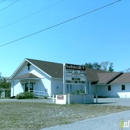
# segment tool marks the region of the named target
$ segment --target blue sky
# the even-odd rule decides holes
[[[25,58],[29,58],[55,62],[61,63],[84,64],[87,62],[96,62],[100,63],[105,61],[109,61],[114,63],[114,71],[121,71],[130,68],[129,54],[130,48],[130,16],[130,0],[123,0],[106,8],[105,8],[92,13],[56,27],[45,31],[27,38],[2,47],[0,47],[0,70],[3,76],[10,76]],[[36,32],[49,27],[67,20],[90,11],[108,4],[114,2],[114,0],[56,0],[6,0],[2,2],[4,0],[0,0],[0,45],[7,43],[25,36]],[[9,26],[8,25],[20,19],[39,11],[41,12],[24,19]],[[16,1],[18,2],[7,8],[6,7]]]

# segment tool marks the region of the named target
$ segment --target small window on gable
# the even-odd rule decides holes
[[[108,87],[108,91],[111,91],[111,86],[109,85]]]
[[[125,85],[122,85],[122,90],[125,90]]]

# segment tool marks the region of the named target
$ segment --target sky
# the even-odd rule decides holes
[[[4,77],[8,77],[12,75],[12,74],[23,61],[26,58],[36,59],[46,61],[61,63],[66,63],[77,64],[82,65],[86,63],[92,63],[97,62],[99,63],[107,61],[112,62],[114,67],[114,71],[122,71],[130,67],[130,60],[129,62],[130,54],[130,0],[122,0],[112,5],[96,11],[73,20],[55,27],[49,28],[65,21],[86,13],[114,2],[119,0],[57,0],[0,0],[0,71]],[[13,42],[11,42],[24,37],[27,36],[26,38]],[[40,31],[41,32],[31,36],[27,35],[33,34]]]

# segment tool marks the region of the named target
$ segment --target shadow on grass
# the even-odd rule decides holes
[[[116,102],[100,102],[96,103],[93,104],[109,104],[118,103]]]

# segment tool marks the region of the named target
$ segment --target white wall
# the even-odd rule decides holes
[[[12,82],[14,81],[11,82],[12,87],[11,85],[11,97],[14,96],[15,96],[20,93],[25,91],[24,90],[24,89],[21,83],[17,80],[16,81]]]
[[[98,86],[98,96],[114,97],[126,98],[130,98],[130,84],[111,84],[107,85],[102,85]],[[125,90],[122,90],[122,87],[120,86],[125,85]],[[108,91],[108,86],[111,86],[111,91]]]
[[[44,78],[44,76],[47,77],[51,77],[48,75],[44,72],[43,72],[36,67],[32,65],[30,66],[30,70],[28,70],[27,64],[26,60],[25,62],[19,70],[15,76],[15,77],[23,75],[29,73],[31,73],[35,75],[40,78]]]
[[[31,73],[37,76],[38,77],[40,78],[36,80],[34,79],[30,79],[30,82],[35,82],[35,85],[32,87],[34,87],[33,89],[37,91],[43,91],[47,90],[47,91],[50,95],[51,91],[51,77],[45,73],[39,70],[39,69],[32,65],[30,66],[30,70],[28,70],[27,63],[26,61],[21,67],[15,76],[16,78],[16,76],[20,76],[28,73]],[[14,80],[14,84],[12,80],[11,87],[11,96],[15,96],[20,93],[23,92],[24,92],[24,88],[25,86],[20,85],[22,84],[29,83],[29,81],[27,80],[20,80],[22,81],[18,80]]]
[[[96,94],[97,90],[96,89],[96,85],[91,85],[91,82],[89,82],[89,94],[94,94],[92,95]]]
[[[61,78],[52,78],[51,81],[51,90],[52,94],[63,94],[63,79]]]

